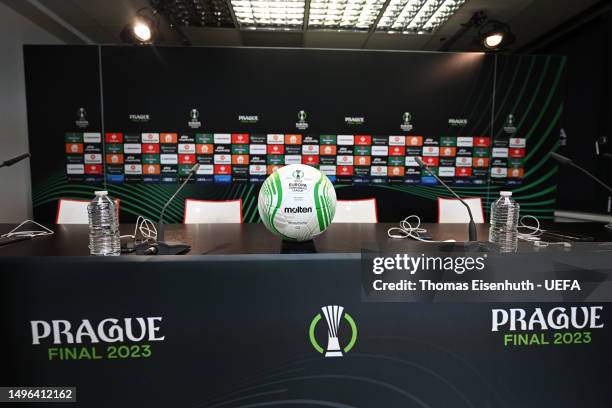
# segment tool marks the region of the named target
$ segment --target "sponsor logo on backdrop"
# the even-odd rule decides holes
[[[129,120],[133,122],[140,123],[144,123],[149,121],[150,119],[150,114],[146,113],[142,113],[138,114],[129,114]]]
[[[298,121],[296,124],[296,128],[300,130],[306,130],[309,126],[309,125],[306,120],[307,120],[307,114],[304,110],[300,110],[297,115],[298,119]]]
[[[81,128],[85,128],[89,126],[89,122],[86,117],[86,110],[82,107],[80,107],[77,112],[77,119],[75,123],[77,127]]]
[[[341,357],[349,352],[355,345],[357,338],[357,327],[355,321],[349,314],[345,312],[343,306],[335,305],[321,307],[322,312],[315,315],[310,324],[308,333],[310,342],[314,349],[326,357]],[[327,326],[327,342],[320,342],[317,338],[317,327],[324,315]],[[350,329],[350,337],[346,336],[340,336],[346,329]],[[325,348],[320,344],[326,344]],[[346,340],[341,342],[341,338]]]
[[[515,123],[515,118],[514,114],[509,114],[507,117],[506,121],[503,128],[504,132],[511,134],[515,133],[517,129]]]
[[[30,320],[30,328],[32,345],[38,347],[47,347],[46,359],[53,361],[146,358],[151,357],[153,351],[151,342],[164,342],[166,336],[161,333],[162,317],[111,318],[98,321],[83,319],[77,322],[66,320]]]
[[[464,118],[449,118],[448,120],[448,124],[451,126],[466,126],[468,122],[468,120]]]
[[[365,122],[365,118],[363,117],[347,116],[344,118],[345,124],[350,125],[363,125]]]
[[[188,126],[193,129],[197,129],[201,127],[202,124],[199,120],[199,112],[197,109],[193,108],[194,109],[191,109],[189,113],[189,117]]]
[[[222,175],[260,175],[263,167],[258,170],[247,167],[248,164],[267,166],[267,172],[274,166],[302,163],[320,167],[328,175],[341,175],[343,183],[357,182],[361,183],[385,182],[388,175],[397,182],[400,177],[413,180],[419,178],[418,182],[429,182],[408,167],[418,167],[412,157],[422,157],[427,164],[446,177],[455,177],[453,181],[467,184],[486,183],[490,173],[497,184],[510,180],[517,184],[524,177],[525,137],[506,137],[504,144],[485,136],[422,136],[398,134],[386,135],[347,134],[331,135],[315,135],[274,133],[262,134],[234,133],[190,133],[182,134],[162,132],[147,133],[105,133],[103,141],[100,132],[67,132],[64,137],[66,158],[66,164],[100,164],[102,158],[109,164],[127,164],[114,173],[107,169],[106,176],[119,173],[137,175],[147,171],[148,167],[132,167],[139,164],[185,165],[194,163],[228,165]],[[136,183],[142,180],[137,177],[129,177],[119,181]],[[82,174],[81,168],[67,168],[68,174]],[[104,157],[92,156],[102,153],[102,142],[108,154]],[[249,179],[254,182],[261,182],[260,178]],[[230,165],[245,166],[234,168]],[[450,176],[453,169],[456,175]]]
[[[259,115],[239,115],[238,118],[239,122],[242,123],[249,124],[253,124],[257,123],[259,119],[258,116]]]
[[[604,328],[605,324],[602,318],[603,306],[584,305],[582,306],[538,307],[530,308],[497,308],[491,309],[491,332],[502,334],[501,342],[506,347],[561,345],[584,346],[594,342],[594,330]],[[549,291],[579,290],[580,286],[576,280],[548,280],[543,283]]]
[[[403,120],[402,124],[400,125],[400,129],[406,132],[408,132],[412,130],[413,129],[413,125],[411,124],[412,116],[410,112],[404,112],[402,116],[402,120]]]

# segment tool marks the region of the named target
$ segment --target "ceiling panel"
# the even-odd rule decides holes
[[[238,46],[242,45],[241,33],[237,30],[229,29],[206,29],[199,27],[185,27],[183,30],[190,40],[196,45],[215,46],[221,44],[225,46]]]
[[[431,36],[417,35],[398,35],[383,33],[373,33],[369,39],[365,48],[372,49],[403,50],[420,50],[430,40]]]
[[[285,32],[263,31],[241,31],[242,45],[247,46],[270,47],[303,47],[303,33],[299,32]]]
[[[332,32],[318,31],[307,31],[304,35],[304,47],[311,48],[361,48],[367,37],[367,33]]]
[[[489,18],[509,23],[517,38],[514,49],[534,40],[597,2],[597,0],[469,0],[434,33],[421,35],[370,33],[373,23],[364,10],[370,10],[382,0],[310,0],[310,4],[318,4],[319,9],[331,9],[343,11],[335,13],[327,27],[337,30],[320,32],[317,27],[326,27],[321,19],[316,23],[316,14],[310,14],[311,31],[298,32],[221,29],[217,32],[190,24],[184,29],[194,45],[208,45],[229,46],[240,45],[310,47],[323,48],[363,48],[366,37],[370,36],[365,47],[371,49],[397,49],[438,50],[446,40],[459,30],[462,24],[468,21],[475,11],[484,10]],[[120,43],[119,32],[133,17],[139,8],[149,6],[149,0],[0,0],[10,6],[17,1],[36,7],[48,16],[55,24],[40,25],[68,32],[67,24],[98,43]],[[473,49],[477,29],[472,29],[450,49],[460,51]],[[178,37],[169,27],[166,21],[161,21],[161,30],[165,38],[164,44],[169,45],[179,44]],[[348,29],[351,24],[355,26],[362,23],[364,32],[338,31],[343,21]],[[220,1],[230,2],[269,3],[261,0],[195,0],[196,3]],[[278,3],[297,2],[309,3],[304,0],[283,0]],[[304,27],[296,24],[294,29],[299,30]],[[194,2],[194,0],[177,0],[181,2]],[[41,23],[37,15],[35,22]],[[410,0],[396,0],[404,3]],[[434,0],[440,4],[444,0]],[[80,42],[76,36],[74,42]]]

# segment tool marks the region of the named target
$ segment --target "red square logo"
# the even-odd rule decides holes
[[[464,177],[471,176],[472,174],[472,168],[470,167],[457,167],[455,170],[455,175],[458,177]]]
[[[107,132],[109,133],[105,133],[105,142],[108,143],[122,143],[123,141],[123,135],[122,133],[112,132]]]
[[[160,148],[159,144],[151,143],[146,143],[142,145],[143,151],[143,153],[148,154],[159,154],[160,152]]]
[[[284,154],[284,145],[280,144],[270,144],[272,145],[267,145],[267,153],[270,154]]]
[[[355,135],[354,140],[354,144],[357,145],[363,145],[361,146],[367,145],[371,145],[371,135]]]
[[[423,158],[422,156],[422,161],[428,166],[432,166],[437,167],[439,163],[439,158],[436,156],[424,156]]]
[[[318,165],[319,163],[319,156],[317,155],[303,155],[302,158],[302,162],[303,164],[312,165]]]
[[[178,157],[178,163],[181,164],[195,164],[196,160],[195,155],[193,154],[180,154]]]
[[[354,166],[345,166],[339,165],[341,166],[337,166],[337,170],[336,171],[337,175],[342,176],[351,176],[354,174],[353,167]]]
[[[473,146],[476,147],[488,147],[490,144],[490,138],[485,136],[475,136],[473,139]]]
[[[231,143],[234,144],[247,144],[249,141],[249,135],[247,134],[237,133],[233,133],[231,136]]]
[[[214,166],[214,174],[223,175],[227,175],[231,174],[231,165],[219,164],[215,165]]]
[[[88,164],[84,165],[84,173],[86,174],[101,175],[102,173],[102,165],[98,164]]]
[[[523,158],[525,155],[525,149],[523,148],[513,148],[509,149],[509,157],[516,158]]]
[[[404,156],[405,154],[405,147],[403,146],[389,146],[389,148],[388,152],[389,156]]]

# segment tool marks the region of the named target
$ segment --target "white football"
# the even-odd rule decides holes
[[[336,206],[336,195],[333,185],[327,177],[317,169],[311,166],[299,164],[295,164],[282,167],[274,171],[265,181],[260,190],[258,198],[258,210],[263,223],[270,231],[286,240],[295,241],[306,241],[323,232],[333,220]]]

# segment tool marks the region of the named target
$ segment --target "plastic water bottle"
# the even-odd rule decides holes
[[[119,225],[116,206],[114,202],[108,196],[108,191],[96,191],[94,199],[89,203],[87,208],[89,217],[89,246],[91,255],[104,256],[119,256],[121,251]]]
[[[493,203],[491,208],[491,212],[489,237],[489,241],[498,245],[501,252],[516,252],[518,245],[518,235],[517,230],[519,214],[519,205],[516,201],[512,199],[512,192],[506,191],[500,191],[500,198]]]

